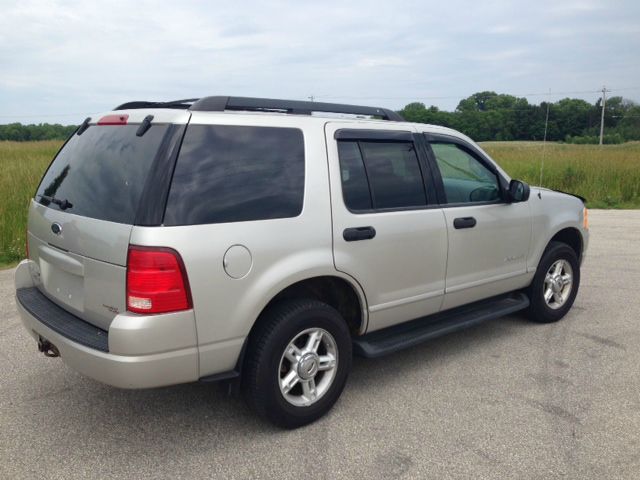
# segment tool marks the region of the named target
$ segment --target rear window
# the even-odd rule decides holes
[[[167,130],[168,125],[154,125],[141,137],[135,136],[139,125],[99,126],[90,126],[81,136],[73,135],[56,157],[45,174],[38,188],[35,198],[37,202],[54,209],[62,209],[59,204],[66,202],[64,211],[77,215],[126,224],[133,224],[142,191],[149,171]]]
[[[304,192],[304,145],[303,134],[299,129],[266,127],[203,125],[190,125],[185,135],[171,185],[163,224],[171,226],[247,221],[294,217],[302,212]]]

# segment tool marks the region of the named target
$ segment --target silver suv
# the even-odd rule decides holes
[[[86,120],[61,148],[46,172],[29,207],[27,256],[15,273],[17,305],[26,328],[47,356],[59,356],[72,368],[102,382],[122,388],[144,388],[198,381],[229,381],[241,388],[256,412],[283,427],[296,427],[317,419],[331,408],[345,387],[353,353],[375,358],[486,320],[525,309],[536,322],[556,322],[569,311],[579,288],[581,262],[588,242],[587,214],[581,198],[513,181],[474,141],[451,129],[405,122],[397,113],[380,108],[239,97],[210,97],[161,103],[131,102]]]

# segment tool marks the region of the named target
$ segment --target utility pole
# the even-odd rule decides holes
[[[601,116],[601,121],[600,132],[599,145],[601,146],[603,145],[604,123],[605,108],[606,100],[606,93],[607,91],[606,86],[603,86],[602,91],[602,98],[601,105],[602,109]]]

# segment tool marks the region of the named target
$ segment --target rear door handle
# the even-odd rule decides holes
[[[371,226],[367,226],[365,227],[358,227],[348,228],[343,231],[343,236],[344,240],[348,242],[364,240],[370,239],[374,238],[376,234],[376,230]]]
[[[463,217],[459,218],[455,218],[453,224],[455,229],[473,228],[477,224],[476,219],[473,217]]]

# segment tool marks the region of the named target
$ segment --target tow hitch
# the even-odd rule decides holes
[[[57,348],[47,340],[39,336],[38,345],[38,350],[48,357],[55,358],[61,356]]]

